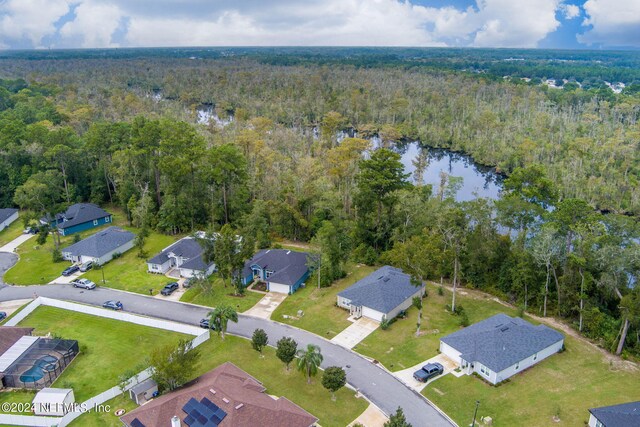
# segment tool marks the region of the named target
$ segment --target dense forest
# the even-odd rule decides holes
[[[259,55],[197,59],[156,55],[129,57],[12,58],[0,60],[0,198],[0,207],[16,205],[39,214],[56,211],[79,200],[120,206],[135,225],[168,233],[186,233],[199,229],[218,229],[227,223],[265,248],[274,237],[314,242],[322,251],[321,280],[324,286],[341,276],[347,259],[369,264],[382,262],[401,267],[419,279],[445,280],[455,288],[468,285],[496,294],[535,314],[565,318],[584,334],[614,352],[640,356],[640,287],[634,287],[640,272],[637,215],[640,211],[639,171],[640,95],[630,90],[617,95],[607,87],[551,89],[476,73],[400,65],[394,60],[362,66],[340,56],[313,62],[303,55],[263,52]],[[414,184],[400,163],[399,145],[418,139],[424,147],[440,147],[465,153],[505,174],[504,189],[499,200],[456,201],[457,180],[444,174],[438,186]],[[218,120],[198,124],[198,113],[211,107]],[[341,130],[357,130],[357,137],[337,138]],[[416,159],[417,172],[426,167],[426,155]],[[372,136],[379,137],[379,147],[372,147]]]

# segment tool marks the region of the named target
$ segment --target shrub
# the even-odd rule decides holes
[[[52,252],[52,261],[55,263],[61,262],[65,259],[63,259],[61,251],[58,249],[54,249]]]
[[[462,312],[460,315],[460,320],[459,322],[460,326],[465,327],[469,326],[470,322],[467,314],[465,313],[467,312]]]
[[[385,317],[380,324],[380,328],[383,330],[387,330],[391,324],[393,322]]]
[[[112,254],[112,260],[114,260],[120,258],[122,255],[122,253],[116,252]]]
[[[74,234],[73,239],[73,243],[77,243],[81,241],[81,237],[80,234]]]
[[[444,290],[442,285],[438,287],[438,291],[437,291],[439,296],[444,296]]]

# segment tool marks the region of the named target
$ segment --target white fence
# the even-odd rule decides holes
[[[196,335],[191,342],[194,348],[209,339],[209,331],[198,327],[116,311],[43,297],[38,297],[5,323],[6,326],[14,326],[23,320],[39,306],[49,306],[127,322],[191,335]],[[44,427],[58,426],[65,427],[88,410],[91,410],[122,394],[124,390],[119,386],[115,386],[110,389],[85,401],[78,405],[79,411],[71,412],[61,418],[53,417],[0,414],[0,424],[5,425]],[[124,388],[125,392],[141,382],[151,377],[151,369],[146,369],[128,380]]]

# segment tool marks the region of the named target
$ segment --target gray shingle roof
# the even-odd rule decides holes
[[[135,239],[135,235],[128,231],[122,229],[118,227],[112,226],[98,232],[62,250],[63,253],[69,253],[73,256],[86,256],[98,258],[115,250]]]
[[[17,212],[18,212],[18,209],[10,208],[3,208],[1,209],[0,210],[0,223],[4,222],[6,220]]]
[[[424,288],[424,283],[420,288],[415,286],[411,282],[411,277],[400,269],[394,268],[390,266],[383,266],[368,276],[360,280],[337,295],[349,299],[353,305],[359,305],[370,308],[383,313],[388,313],[413,296],[419,289]]]
[[[199,256],[203,253],[203,249],[197,240],[191,237],[186,237],[171,245],[156,255],[147,262],[157,264],[163,264],[169,260],[169,253],[173,253],[177,256],[187,259],[192,259]]]
[[[203,258],[204,250],[197,239],[189,236],[182,239],[168,247],[146,262],[161,265],[169,260],[169,254],[171,253],[186,260],[179,266],[182,268],[200,271],[206,271],[215,263],[206,264]]]
[[[106,217],[112,215],[95,204],[89,203],[78,203],[73,205],[72,205],[63,213],[56,214],[56,220],[60,221],[64,221],[58,224],[58,228],[64,229],[70,227]],[[44,218],[40,221],[48,222],[47,218]]]
[[[640,427],[640,401],[633,402],[610,406],[589,409],[590,413],[594,415],[605,427]]]
[[[513,318],[505,314],[500,313],[475,324],[441,338],[441,341],[460,352],[463,359],[469,362],[479,362],[495,372],[499,372],[564,339],[562,334],[544,325],[535,326],[520,318]]]
[[[292,286],[298,282],[308,271],[307,260],[308,254],[304,252],[299,252],[281,249],[269,249],[267,250],[262,250],[255,254],[250,260],[246,261],[243,271],[243,276],[248,276],[251,272],[251,266],[257,264],[263,269],[275,272],[267,279],[271,282]]]

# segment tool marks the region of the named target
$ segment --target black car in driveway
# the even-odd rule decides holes
[[[161,290],[161,294],[165,296],[169,296],[170,295],[179,288],[179,284],[176,282],[172,282],[166,285],[165,285],[163,289]]]
[[[103,308],[107,308],[112,309],[117,311],[119,310],[123,310],[123,306],[121,302],[120,301],[116,301],[110,300],[102,304]]]
[[[440,375],[444,372],[444,367],[439,363],[429,363],[425,365],[419,370],[413,373],[413,378],[420,382],[425,382],[434,377]]]
[[[69,267],[62,272],[62,276],[69,276],[79,271],[80,270],[79,266],[75,265],[73,265]]]
[[[0,311],[0,321],[4,320],[7,316],[7,313],[3,311]]]
[[[216,324],[210,325],[210,319],[208,318],[204,318],[200,320],[199,326],[206,329],[216,330],[218,329]]]

